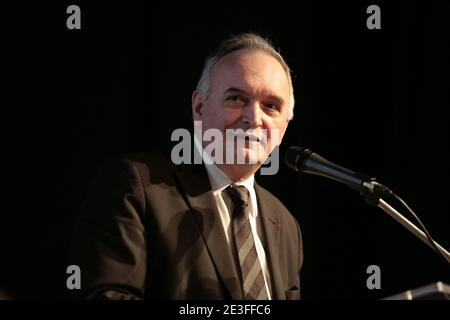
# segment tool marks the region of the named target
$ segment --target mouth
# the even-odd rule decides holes
[[[244,139],[246,145],[251,143],[254,144],[259,144],[264,147],[266,146],[266,144],[265,139],[264,139],[252,134],[246,134],[244,135],[237,135],[236,137],[239,139]]]
[[[253,142],[257,142],[260,143],[260,138],[255,136],[248,136],[248,135],[244,137],[245,141]]]

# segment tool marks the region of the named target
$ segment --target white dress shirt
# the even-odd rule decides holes
[[[226,192],[221,192],[226,189],[229,185],[233,183],[230,178],[213,163],[213,161],[204,161],[218,209],[228,243],[230,246],[230,241],[229,239],[233,237],[233,232],[230,223],[231,222],[229,209],[226,203],[231,203],[231,199]],[[261,265],[266,289],[270,300],[271,298],[268,282],[270,279],[265,251],[257,232],[257,222],[258,208],[255,190],[254,187],[254,175],[251,175],[250,177],[242,181],[233,184],[245,186],[249,192],[249,219],[259,261]],[[197,152],[203,154],[203,158],[207,158],[207,160],[211,160],[207,153],[203,152],[203,148],[197,138],[194,134],[194,144]],[[238,267],[240,264],[238,261],[237,263]],[[234,247],[231,251],[235,251]]]

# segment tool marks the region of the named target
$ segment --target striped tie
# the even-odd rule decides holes
[[[229,195],[234,204],[234,209],[232,217],[233,223],[233,232],[235,239],[235,243],[242,275],[244,295],[244,299],[249,300],[268,300],[268,295],[260,262],[258,258],[249,220],[249,210],[248,203],[249,191],[243,186],[231,185],[226,189]]]

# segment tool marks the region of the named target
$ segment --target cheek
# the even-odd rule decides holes
[[[241,111],[239,110],[231,109],[224,106],[221,108],[216,108],[211,115],[212,120],[213,118],[214,123],[216,126],[216,128],[221,129],[234,128],[236,127],[236,123],[238,123],[241,116]]]
[[[267,129],[267,133],[269,142],[273,144],[273,148],[274,147],[282,142],[281,141],[287,128],[287,123],[283,122],[279,121],[281,122],[275,121],[277,122],[272,122],[268,124]]]
[[[240,110],[236,110],[230,109],[223,115],[224,117],[224,121],[226,125],[227,128],[237,128],[241,127],[240,122],[240,121],[242,117],[242,111]]]
[[[214,104],[210,103],[210,104],[205,105],[201,118],[202,122],[203,120],[203,125],[207,127],[216,127],[217,125],[218,119],[220,119],[220,115],[219,114],[218,109]]]
[[[284,121],[280,127],[280,142],[281,144],[281,139],[282,139],[286,131],[288,125],[288,121],[285,121],[285,123]]]

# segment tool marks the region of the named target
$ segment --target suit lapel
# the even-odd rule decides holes
[[[272,206],[270,202],[265,195],[266,191],[263,189],[255,182],[255,192],[256,192],[259,210],[265,234],[268,251],[266,254],[268,257],[270,268],[270,276],[272,284],[272,299],[284,299],[284,292],[280,270],[280,263],[279,254],[280,250],[279,246],[280,226],[275,209]]]
[[[243,299],[241,287],[238,275],[232,259],[232,254],[227,242],[226,237],[211,187],[207,175],[206,170],[203,165],[182,165],[176,173],[177,179],[181,188],[180,192],[184,197],[198,225],[209,254],[213,262],[220,277],[232,298],[238,300]]]

